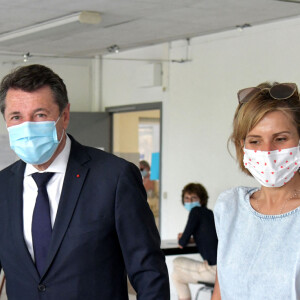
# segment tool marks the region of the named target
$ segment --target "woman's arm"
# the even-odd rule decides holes
[[[221,296],[219,284],[218,279],[217,273],[216,272],[216,277],[214,289],[213,294],[211,300],[221,300]]]
[[[196,229],[198,227],[201,220],[199,218],[199,214],[197,213],[198,207],[194,207],[189,214],[187,223],[183,233],[181,235],[178,241],[178,242],[181,247],[185,247],[190,241],[191,236],[192,236]]]

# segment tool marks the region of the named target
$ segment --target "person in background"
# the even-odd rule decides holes
[[[300,158],[299,140],[300,136],[300,104],[297,86],[293,83],[263,83],[255,87],[245,88],[238,92],[238,103],[233,122],[233,131],[231,139],[235,146],[238,162],[241,170],[256,179],[261,187],[238,187],[225,191],[219,196],[214,210],[217,233],[219,240],[217,277],[213,296],[214,300],[228,300],[237,299],[241,300],[258,299],[270,300],[281,299],[295,300],[300,299],[300,190],[300,176],[299,172]]]
[[[145,160],[141,160],[139,163],[139,165],[141,173],[143,180],[143,184],[146,190],[147,194],[147,196],[151,198],[152,197],[154,196],[154,192],[155,188],[154,183],[155,182],[150,179],[150,164]]]
[[[189,242],[195,242],[200,255],[204,261],[200,261],[184,257],[178,257],[173,260],[173,268],[172,279],[177,291],[178,296],[180,300],[191,300],[191,293],[188,284],[203,281],[212,283],[215,281],[216,273],[217,249],[218,242],[215,228],[213,212],[207,208],[208,194],[204,186],[198,183],[189,183],[182,189],[182,203],[189,212],[188,220],[184,232],[178,234],[178,239],[179,247],[182,248],[186,246]]]
[[[133,164],[98,149],[81,145],[70,135],[66,133],[70,117],[70,106],[65,85],[62,79],[49,68],[41,65],[29,65],[18,68],[3,78],[0,87],[0,107],[8,130],[11,147],[21,159],[0,172],[0,264],[6,276],[6,287],[8,299],[13,300],[63,299],[68,300],[87,300],[104,299],[123,300],[128,299],[127,282],[127,273],[139,299],[148,300],[169,300],[169,280],[164,256],[160,248],[160,237],[155,225],[154,218],[149,208],[139,169]]]

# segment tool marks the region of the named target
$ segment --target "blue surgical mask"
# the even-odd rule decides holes
[[[200,203],[198,202],[186,202],[185,204],[184,202],[184,207],[189,211],[190,211],[195,207],[201,207]]]
[[[37,165],[42,164],[48,161],[53,155],[58,146],[62,139],[64,134],[63,133],[60,141],[58,141],[56,128],[56,124],[59,119],[55,122],[56,121],[30,122],[25,122],[18,125],[12,126],[7,128],[9,133],[10,145],[11,149],[17,154],[17,156],[25,162],[30,164]]]
[[[148,171],[144,169],[141,171],[141,173],[142,177],[146,177],[148,175]]]

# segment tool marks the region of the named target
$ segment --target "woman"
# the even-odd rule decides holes
[[[300,179],[299,170],[300,158],[299,147],[300,125],[300,104],[297,86],[292,83],[272,84],[265,83],[253,88],[242,89],[238,94],[239,104],[235,114],[231,139],[235,145],[238,161],[242,171],[252,176],[261,184],[261,188],[254,188],[238,187],[225,192],[220,195],[214,210],[217,233],[219,241],[218,252],[218,270],[214,293],[212,299],[216,300],[249,299],[286,299],[293,300],[300,299]]]
[[[147,161],[143,160],[142,159],[139,163],[141,173],[143,180],[143,184],[147,193],[147,197],[150,198],[154,196],[154,180],[153,182],[150,178],[150,165]]]
[[[178,256],[173,263],[173,271],[172,278],[177,291],[178,296],[180,300],[191,300],[191,295],[188,283],[196,283],[199,281],[214,282],[216,274],[217,237],[215,228],[213,212],[207,208],[208,195],[206,189],[200,183],[190,183],[185,186],[182,191],[182,203],[186,209],[190,212],[184,232],[178,234],[178,239],[179,247],[183,249],[191,240],[191,236],[196,244],[198,250],[204,261],[200,261]]]

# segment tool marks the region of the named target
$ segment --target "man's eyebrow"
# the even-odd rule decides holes
[[[12,111],[14,112],[10,112],[8,115],[8,116],[13,115],[17,115],[21,113],[18,111]]]
[[[49,113],[50,111],[48,109],[44,108],[38,108],[34,110],[33,113],[34,114],[40,112],[45,112]],[[19,111],[15,111],[11,112],[7,115],[10,116],[15,115],[19,115],[22,113]]]
[[[38,108],[34,110],[33,113],[42,112],[48,112],[49,114],[50,111],[48,109],[44,108]]]

